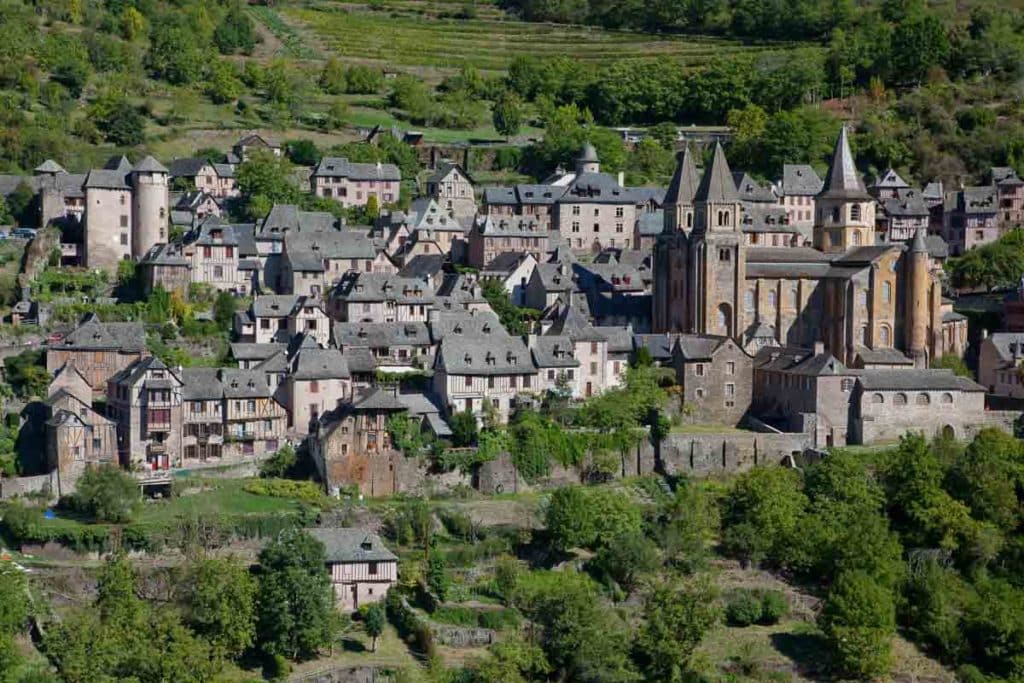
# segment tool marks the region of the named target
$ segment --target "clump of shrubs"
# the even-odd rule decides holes
[[[775,624],[788,613],[788,606],[785,596],[778,590],[750,590],[743,589],[733,592],[726,600],[726,617],[729,624],[733,626],[744,627],[754,624],[767,625]]]

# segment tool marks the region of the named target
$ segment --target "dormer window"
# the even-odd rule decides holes
[[[470,354],[468,353],[467,352],[464,356],[464,362],[468,365],[472,365],[472,358]]]
[[[494,365],[496,360],[493,354],[489,351],[486,355],[485,360],[488,365]]]

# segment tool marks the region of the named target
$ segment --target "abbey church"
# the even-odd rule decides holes
[[[810,240],[786,224],[749,230],[745,226],[740,195],[721,146],[716,147],[711,165],[700,178],[690,151],[680,153],[678,165],[664,201],[664,225],[654,250],[653,326],[655,331],[732,336],[751,353],[765,346],[811,347],[820,341],[832,355],[854,368],[867,360],[906,354],[919,367],[927,367],[930,359],[958,350],[945,348],[943,318],[946,312],[942,297],[940,263],[929,255],[923,228],[908,242],[876,243],[875,199],[867,192],[855,166],[845,127],[840,133],[823,187],[815,198],[814,220]]]

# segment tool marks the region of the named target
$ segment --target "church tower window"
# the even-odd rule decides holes
[[[839,206],[832,208],[832,219],[831,219],[833,223],[839,223],[841,218],[841,212]]]
[[[890,303],[892,296],[892,287],[890,282],[884,282],[882,286],[882,301],[885,303]]]
[[[851,221],[860,221],[862,214],[861,204],[853,204],[851,207]]]
[[[747,290],[744,295],[744,307],[746,311],[754,311],[755,305],[755,295],[753,290]]]

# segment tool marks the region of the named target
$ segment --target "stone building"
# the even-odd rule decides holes
[[[529,348],[521,339],[509,336],[502,329],[483,335],[449,334],[441,341],[434,364],[433,391],[445,407],[448,414],[467,411],[479,416],[484,412],[483,402],[489,403],[501,421],[506,421],[514,408],[518,393],[537,391],[537,373]]]
[[[354,349],[368,349],[372,355],[377,367],[382,371],[399,373],[420,371],[432,367],[435,345],[428,322],[397,322],[387,323],[339,322],[332,325],[332,343],[343,355]]]
[[[279,448],[287,431],[288,414],[286,409],[275,397],[275,391],[268,383],[266,373],[258,369],[246,370],[225,368],[220,370],[220,378],[224,391],[224,430],[226,441],[225,449],[229,455],[246,457],[272,453]]]
[[[950,254],[956,256],[972,248],[996,241],[1001,234],[999,220],[997,190],[991,186],[968,187],[946,194],[943,225],[943,237],[949,246]]]
[[[149,354],[145,342],[145,330],[140,322],[118,322],[104,323],[94,314],[86,314],[76,329],[59,341],[51,343],[46,350],[47,370],[52,373],[69,363],[88,381],[94,392],[106,393],[108,378]]]
[[[324,157],[318,163],[310,177],[310,190],[315,196],[333,199],[346,207],[353,206],[365,206],[371,196],[376,197],[379,206],[398,202],[401,182],[401,173],[396,165],[380,163],[354,163],[343,157]]]
[[[165,470],[181,467],[181,441],[183,429],[181,371],[168,368],[160,359],[152,356],[140,360],[111,377],[107,384],[107,416],[117,424],[118,448],[121,464],[132,469]]]
[[[234,143],[231,150],[227,155],[228,165],[236,166],[250,159],[254,153],[263,153],[278,157],[282,157],[283,149],[279,141],[269,136],[258,133],[253,133],[245,136]]]
[[[472,179],[460,165],[453,163],[443,163],[426,179],[426,194],[433,199],[446,211],[457,219],[469,219],[476,215],[477,210]]]
[[[346,528],[314,528],[308,532],[323,544],[326,552],[327,568],[330,578],[336,608],[344,612],[357,611],[361,606],[381,601],[386,597],[389,589],[397,583],[398,575],[397,569],[398,558],[385,547],[377,535],[367,530]]]
[[[482,215],[475,223],[468,236],[468,253],[467,264],[481,270],[501,254],[511,252],[531,254],[537,261],[545,261],[549,248],[548,231],[543,229],[534,221],[523,219],[502,219]]]
[[[995,189],[999,207],[998,221],[1002,230],[1006,231],[1024,225],[1024,182],[1012,167],[993,167],[990,172],[991,182]]]
[[[671,343],[672,365],[675,370],[676,380],[682,391],[681,396],[688,418],[698,423],[722,424],[731,427],[739,424],[749,409],[751,402],[751,390],[753,382],[753,359],[729,337],[678,334]]]
[[[183,185],[192,189],[203,192],[213,197],[219,198],[236,197],[239,193],[234,174],[234,168],[229,164],[214,163],[205,158],[194,157],[174,160],[169,167],[169,174],[172,181],[176,181],[174,187],[179,188]]]
[[[352,395],[351,381],[346,358],[338,349],[319,348],[310,337],[304,337],[299,345],[287,358],[286,385],[286,406],[290,412],[293,430],[298,434],[304,435],[314,431],[320,416],[339,407],[342,402],[350,399]]]
[[[752,349],[756,336],[769,331],[777,344],[808,348],[820,340],[837,359],[851,364],[859,347],[900,349],[912,356],[921,368],[932,358],[944,354],[940,266],[930,258],[922,229],[910,245],[875,245],[875,201],[865,190],[853,162],[845,128],[837,142],[831,166],[821,192],[815,197],[813,247],[747,246],[737,223],[742,205],[722,150],[717,146],[710,169],[703,175],[691,208],[665,202],[666,227],[654,254],[653,330],[729,336]],[[693,228],[689,235],[679,229],[676,217],[693,211]]]
[[[570,247],[577,251],[598,252],[607,247],[631,248],[635,225],[638,216],[637,197],[612,176],[601,172],[598,156],[592,145],[586,144],[577,160],[575,176],[556,202],[551,229],[558,231]]]
[[[85,378],[70,364],[62,367],[48,388],[45,415],[46,419],[44,436],[46,464],[49,471],[55,473],[53,495],[64,496],[74,492],[77,481],[88,468],[108,464],[117,464],[118,460],[116,428],[115,424],[92,408],[92,390]]]
[[[181,371],[182,383],[182,401],[183,427],[181,443],[183,461],[186,465],[190,462],[204,462],[221,459],[224,454],[224,389],[220,377],[220,370],[216,368],[186,368]]]
[[[379,323],[402,322],[421,322],[427,320],[428,312],[435,302],[435,292],[428,282],[418,279],[403,278],[395,275],[368,273],[358,273],[345,276],[332,293],[328,305],[332,318],[345,322],[374,322]]]
[[[397,269],[382,251],[378,250],[365,232],[357,229],[306,230],[287,234],[283,242],[282,264],[279,292],[289,294],[323,296],[348,273],[396,273]]]
[[[1000,332],[989,335],[982,339],[978,357],[978,382],[992,395],[1016,398],[1024,398],[1024,379],[1022,379],[1021,365],[1024,360],[1024,332]]]
[[[815,223],[815,199],[822,189],[823,181],[811,165],[785,164],[783,168],[782,178],[778,184],[780,193],[780,202],[788,216],[790,225],[801,230],[803,234],[810,236]]]

